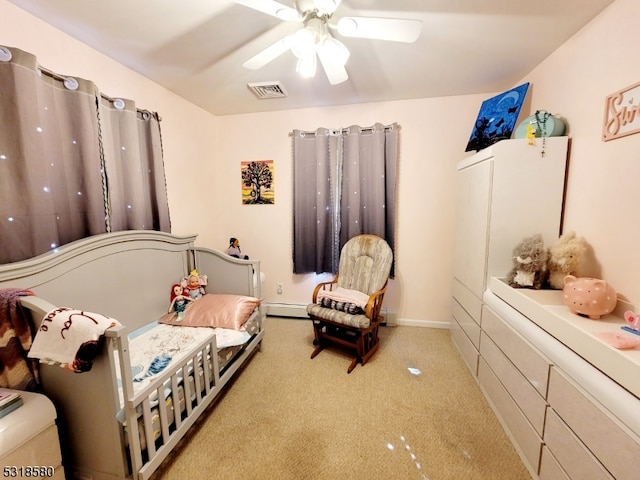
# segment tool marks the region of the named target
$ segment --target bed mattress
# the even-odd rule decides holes
[[[133,394],[137,393],[153,382],[155,376],[171,367],[171,363],[176,363],[187,356],[192,350],[194,345],[212,338],[215,334],[220,358],[227,360],[234,358],[223,351],[231,347],[241,347],[249,341],[251,337],[259,328],[255,321],[257,315],[251,317],[245,325],[245,330],[235,330],[220,328],[171,326],[154,322],[129,334],[129,343],[130,361],[133,379]],[[123,404],[122,381],[118,378],[120,393],[121,407]],[[116,351],[116,362],[119,362]]]

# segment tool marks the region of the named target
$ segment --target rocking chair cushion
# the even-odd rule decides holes
[[[369,327],[371,324],[370,319],[363,314],[359,314],[355,315],[342,311],[331,308],[327,308],[317,304],[309,304],[307,307],[307,313],[316,317],[322,319],[347,326],[364,329]]]
[[[318,300],[318,304],[326,308],[330,308],[336,310],[345,312],[351,314],[351,315],[364,313],[364,310],[360,306],[353,303],[346,302],[342,301],[338,301],[327,297],[324,297]]]
[[[317,294],[318,303],[322,303],[319,300],[327,298],[339,302],[353,304],[364,310],[370,298],[370,296],[358,290],[349,289],[338,286],[333,287],[335,288],[325,289],[320,289]]]

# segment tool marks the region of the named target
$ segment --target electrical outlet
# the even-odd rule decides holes
[[[278,283],[277,286],[277,294],[279,294],[279,295],[283,293],[283,283]]]

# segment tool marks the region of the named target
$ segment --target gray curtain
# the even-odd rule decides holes
[[[376,124],[371,127],[364,128],[357,126],[336,130],[321,128],[313,132],[293,131],[294,180],[294,228],[293,253],[294,273],[337,273],[341,247],[353,236],[364,233],[375,234],[385,239],[394,250],[395,240],[395,215],[398,142],[398,124],[387,126]]]
[[[165,192],[149,200],[149,192],[133,181],[152,164],[153,190],[164,189],[161,149],[156,145],[152,150],[149,146],[155,142],[159,145],[159,125],[141,128],[136,120],[130,121],[123,112],[112,116],[103,103],[103,97],[93,82],[51,72],[39,66],[35,56],[15,48],[0,47],[0,243],[0,263],[18,261],[38,255],[80,238],[110,231],[112,222],[119,229],[141,228],[169,230],[169,218]],[[131,208],[152,211],[155,219],[131,222],[120,220]],[[132,195],[125,194],[117,185],[122,175],[130,177]],[[124,165],[137,167],[125,173]],[[109,175],[109,170],[114,171],[112,179]]]
[[[150,229],[164,231],[170,231],[167,193],[165,181],[159,118],[155,113],[137,110],[134,103],[130,100],[101,97],[100,112],[101,125],[106,127],[102,129],[101,142],[103,147],[109,202],[109,213],[107,217],[110,231],[117,231],[137,229]]]
[[[97,126],[95,121],[97,110],[94,83],[80,79],[66,80],[71,89],[77,84],[76,91],[65,87],[65,78],[42,74],[33,55],[13,49],[11,61],[0,61],[0,237],[2,245],[0,252],[0,263],[25,259],[85,236],[105,232],[105,211]]]
[[[304,132],[299,130],[293,131],[294,169],[294,233],[293,252],[295,273],[333,271],[338,258],[334,243],[339,234],[339,219],[336,214],[338,207],[336,203],[339,193],[335,188],[339,183],[338,175],[339,173],[337,152],[340,138],[335,132],[322,127],[313,132]]]

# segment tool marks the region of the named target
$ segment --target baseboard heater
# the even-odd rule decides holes
[[[300,304],[278,303],[271,303],[265,302],[266,308],[266,314],[269,316],[292,317],[293,318],[309,318],[306,310],[307,304]]]
[[[266,312],[267,316],[272,316],[309,319],[306,309],[307,304],[272,303],[265,302]],[[397,317],[396,312],[389,309],[382,308],[381,314],[384,316],[383,324],[390,326],[397,326]]]

